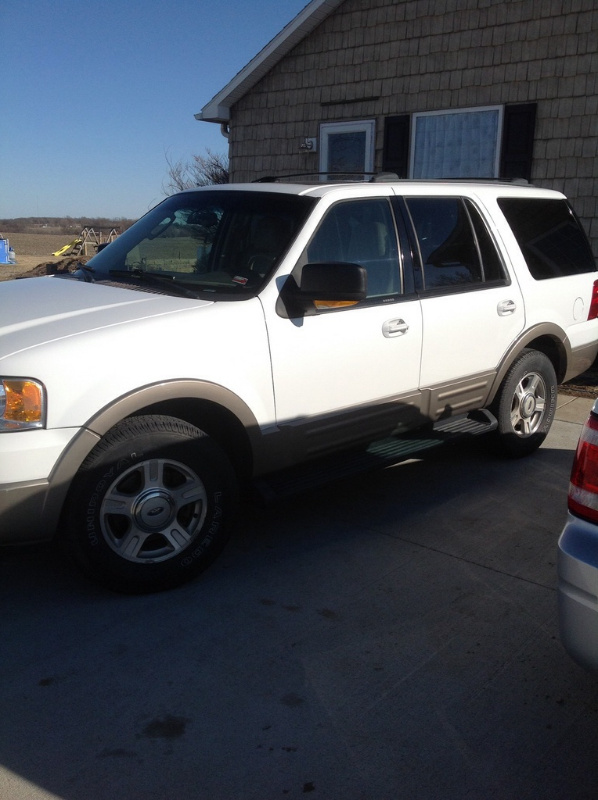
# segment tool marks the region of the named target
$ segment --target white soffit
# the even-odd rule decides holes
[[[230,120],[230,108],[279,62],[286,54],[312,31],[334,10],[341,4],[344,0],[313,0],[273,39],[208,103],[195,116],[197,120],[212,122],[225,123]]]

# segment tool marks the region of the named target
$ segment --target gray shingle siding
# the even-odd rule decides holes
[[[598,194],[598,2],[592,0],[460,0],[347,0],[284,58],[231,109],[230,160],[233,180],[251,180],[261,175],[318,170],[318,155],[299,149],[304,137],[318,137],[320,122],[376,119],[376,168],[381,168],[385,116],[456,108],[537,102],[532,178],[535,184],[562,189],[570,196],[598,252],[597,198]]]

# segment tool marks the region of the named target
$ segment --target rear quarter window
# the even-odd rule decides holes
[[[567,200],[534,198],[499,198],[498,203],[510,226],[522,251],[532,277],[537,280],[543,280],[596,271],[596,264],[587,238]]]

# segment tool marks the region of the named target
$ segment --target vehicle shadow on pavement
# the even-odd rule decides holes
[[[135,597],[112,594],[87,583],[49,546],[7,551],[0,559],[0,590],[3,600],[0,765],[0,796],[41,800],[50,793],[65,800],[103,800],[106,796],[166,800],[174,797],[249,800],[314,793],[314,797],[355,800],[401,796],[415,798],[509,797],[558,799],[590,797],[597,781],[598,691],[594,680],[568,659],[557,638],[555,544],[564,519],[572,451],[544,448],[528,459],[508,462],[488,454],[482,442],[452,446],[390,468],[324,487],[264,508],[244,503],[236,532],[219,560],[197,581],[172,592]]]
[[[543,449],[526,459],[507,459],[490,453],[482,437],[432,451],[417,459],[408,460],[393,467],[345,480],[263,507],[249,505],[245,507],[228,552],[284,547],[294,542],[301,546],[328,536],[337,536],[339,530],[377,532],[400,540],[438,549],[458,557],[464,553],[476,554],[483,563],[499,557],[502,543],[524,539],[531,528],[545,527],[552,532],[548,545],[553,566],[556,549],[556,536],[564,523],[569,474],[573,456],[572,450]],[[511,564],[504,552],[505,562],[499,566],[521,573],[524,564]],[[540,579],[538,564],[530,564],[530,579]],[[556,586],[551,568],[544,578],[547,585]]]

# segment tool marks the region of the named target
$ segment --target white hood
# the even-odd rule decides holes
[[[44,343],[90,331],[156,316],[183,312],[213,304],[206,301],[82,282],[75,279],[49,277],[7,281],[0,284],[0,359],[15,353]]]

